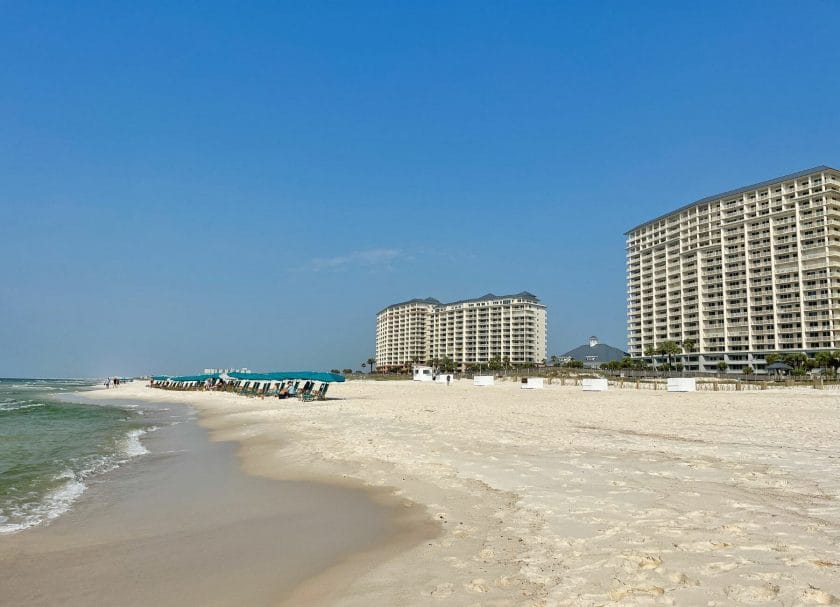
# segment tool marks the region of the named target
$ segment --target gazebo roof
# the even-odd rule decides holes
[[[793,369],[793,367],[785,363],[781,362],[775,362],[766,366],[766,370],[783,370],[788,371]]]

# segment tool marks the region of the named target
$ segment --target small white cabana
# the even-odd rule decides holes
[[[413,367],[413,371],[412,375],[414,381],[432,382],[434,379],[433,368],[429,366],[417,365]]]
[[[527,378],[522,378],[520,387],[523,389],[544,389],[544,379],[540,377],[529,377]]]
[[[587,378],[582,380],[582,387],[583,391],[608,391],[608,380],[603,378]]]

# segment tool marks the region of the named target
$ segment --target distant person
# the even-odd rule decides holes
[[[104,383],[104,387],[105,385],[106,389],[110,388],[110,378],[106,378],[105,382]]]
[[[450,384],[451,379],[451,375],[447,375],[446,378],[446,383],[448,387]]]

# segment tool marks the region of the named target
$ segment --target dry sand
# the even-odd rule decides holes
[[[160,400],[170,399],[195,405],[215,438],[240,441],[243,467],[251,473],[290,479],[358,480],[427,507],[429,516],[441,525],[442,533],[394,556],[369,561],[368,570],[330,599],[336,605],[742,605],[840,605],[840,397],[836,392],[801,389],[753,392],[674,393],[626,390],[587,394],[575,387],[547,386],[545,390],[522,390],[513,382],[480,389],[460,380],[451,386],[405,382],[354,381],[332,386],[329,401],[310,403],[247,398],[220,393],[165,392],[133,384],[119,389]],[[325,585],[316,579],[306,589]]]

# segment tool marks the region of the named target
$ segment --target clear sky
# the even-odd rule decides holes
[[[549,306],[549,354],[562,354],[595,334],[611,345],[625,347],[624,232],[637,224],[704,196],[821,164],[840,166],[840,47],[837,43],[836,2],[461,2],[231,3],[205,2],[0,2],[0,376],[83,376],[198,371],[207,366],[248,366],[255,370],[354,368],[374,353],[375,314],[390,303],[428,295],[444,301],[528,290]]]

